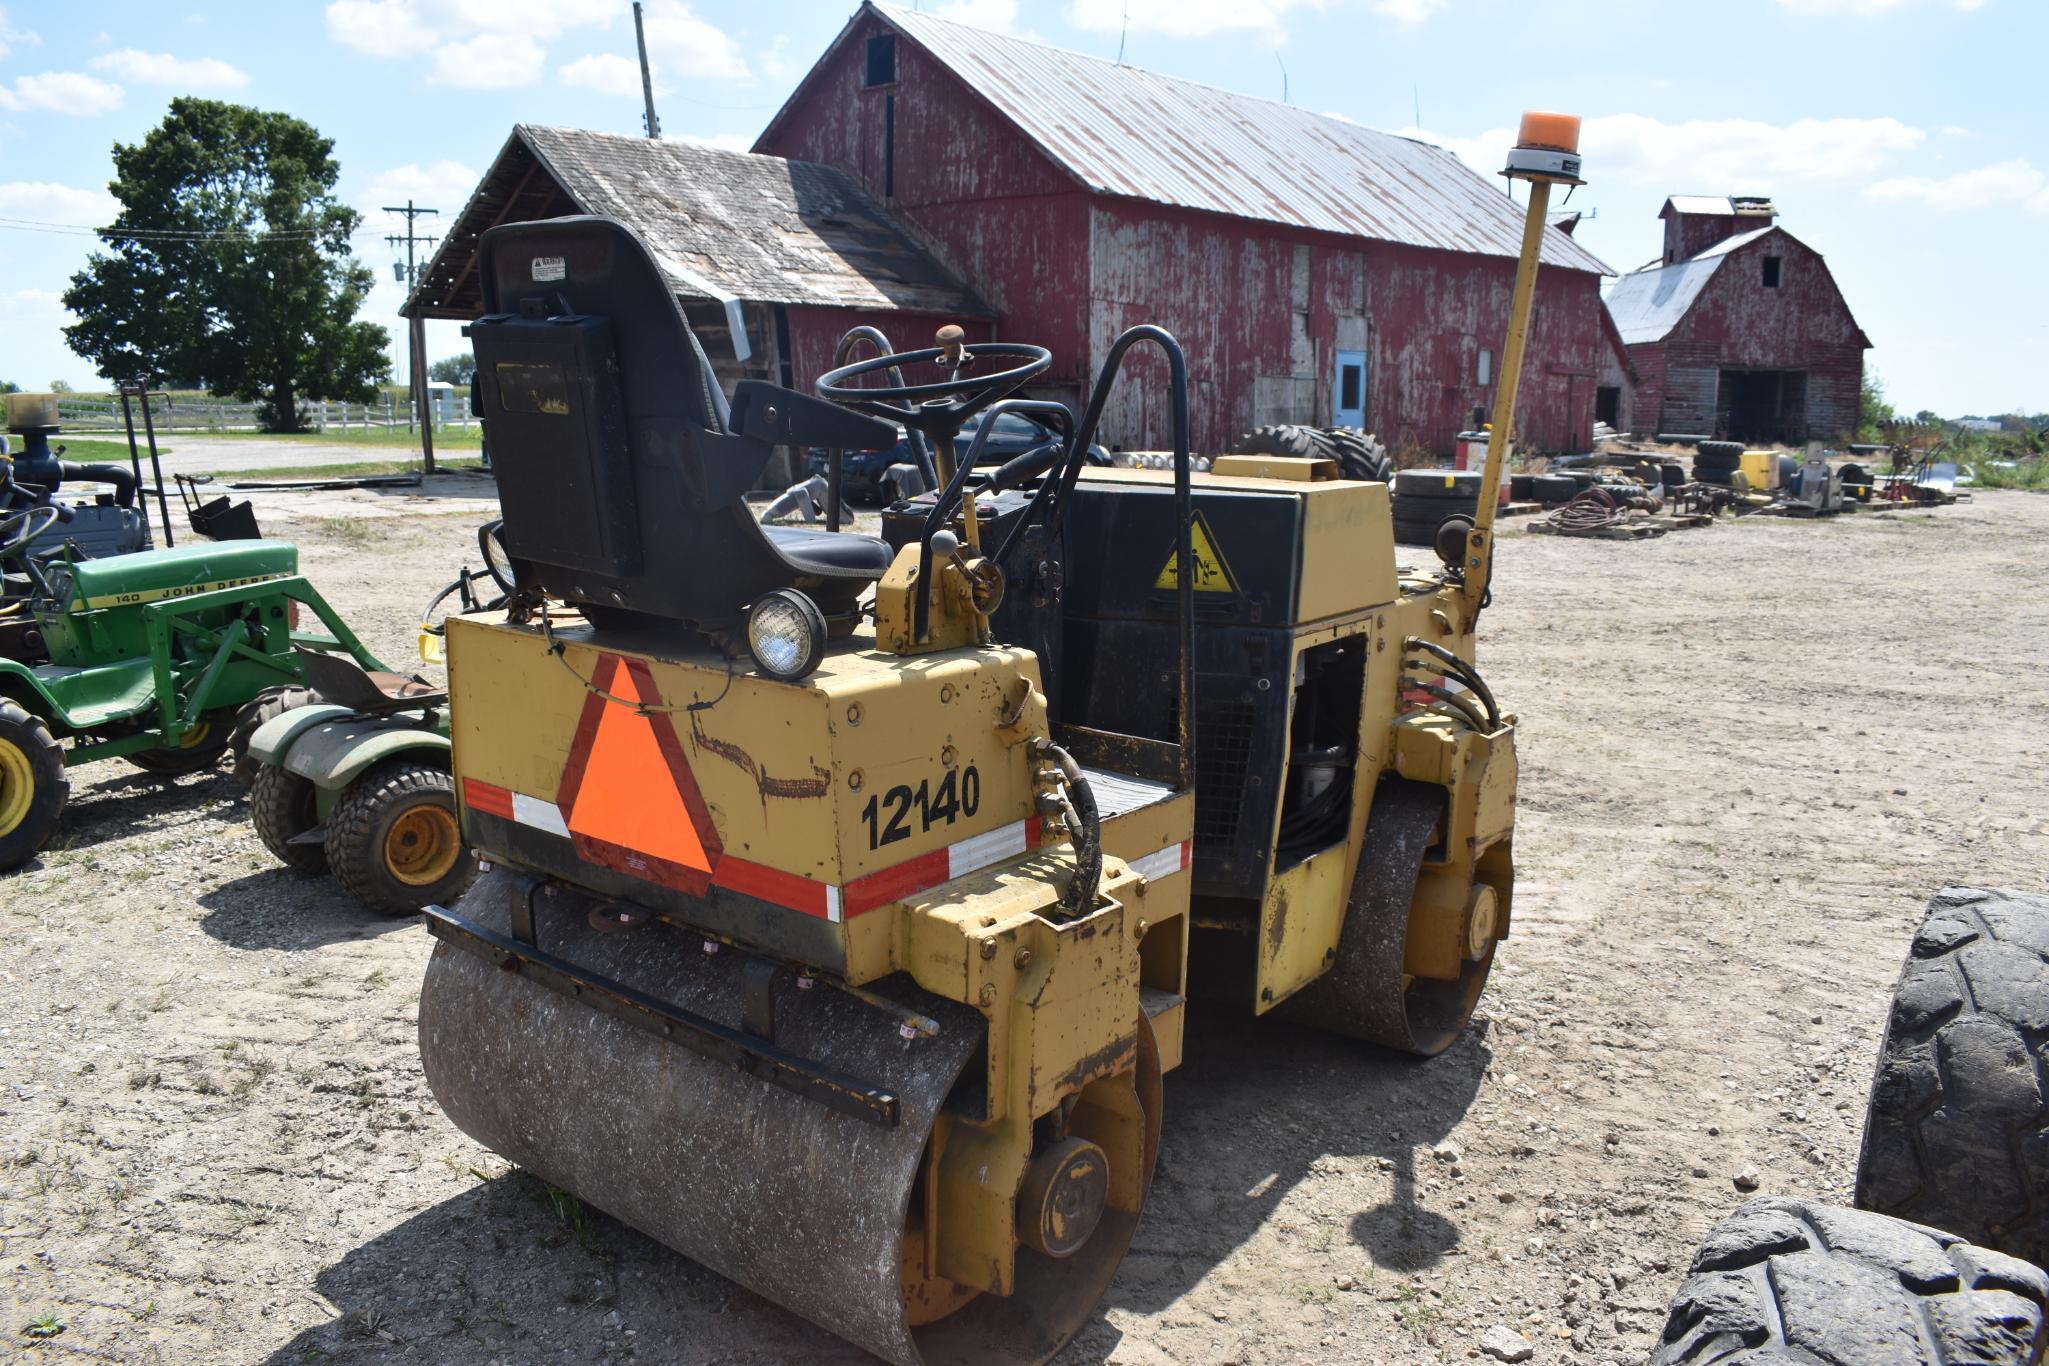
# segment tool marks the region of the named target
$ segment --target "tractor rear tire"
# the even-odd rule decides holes
[[[1581,485],[1568,475],[1537,475],[1533,481],[1534,498],[1547,505],[1567,503],[1580,492]]]
[[[238,710],[228,741],[232,776],[245,787],[251,786],[261,765],[249,755],[249,747],[254,734],[263,725],[288,711],[320,701],[314,689],[298,685],[284,685],[264,690]]]
[[[1913,939],[1892,1003],[1869,1101],[1854,1190],[1857,1206],[1937,1226],[1975,1243],[2041,1264],[2049,1255],[2049,1070],[2041,1060],[2049,1026],[2049,896],[1951,887],[1935,894]]]
[[[1711,463],[1720,464],[1731,469],[1738,463],[1746,448],[1742,442],[1712,440],[1699,442],[1696,447],[1697,456],[1706,458]]]
[[[335,804],[328,822],[327,857],[338,880],[368,909],[391,915],[413,914],[428,904],[452,905],[477,875],[477,858],[463,843],[455,805],[453,777],[446,771],[412,758],[399,757],[378,765],[349,784]]]
[[[1372,435],[1358,428],[1334,427],[1326,430],[1339,453],[1341,471],[1347,479],[1386,483],[1393,477],[1392,460],[1382,445]]]
[[[1428,518],[1415,519],[1397,518],[1393,521],[1393,539],[1397,545],[1419,547],[1434,547],[1437,530],[1441,524],[1440,520]]]
[[[1336,443],[1325,430],[1302,424],[1273,424],[1259,427],[1243,434],[1234,445],[1234,450],[1239,453],[1309,459],[1319,458],[1337,460],[1341,457]]]
[[[1690,1366],[1719,1361],[1754,1363],[1885,1363],[1889,1366],[1943,1366],[1963,1362],[2020,1366],[2042,1359],[2049,1278],[2035,1266],[1918,1224],[1795,1198],[1763,1197],[1747,1203],[1710,1229],[1673,1301],[1650,1366]]]
[[[36,856],[55,832],[68,798],[70,788],[61,745],[54,739],[45,723],[13,702],[0,700],[0,873],[19,868]]]
[[[201,715],[199,727],[189,732],[178,747],[149,749],[122,756],[133,766],[151,775],[168,778],[199,773],[214,767],[227,749],[233,725],[233,713],[224,709]]]
[[[252,825],[266,849],[295,872],[311,875],[327,872],[328,860],[325,848],[318,843],[293,843],[294,838],[318,827],[318,792],[312,781],[275,764],[258,763],[249,796]]]

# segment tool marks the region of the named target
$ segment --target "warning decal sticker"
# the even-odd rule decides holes
[[[1191,557],[1193,561],[1193,586],[1196,593],[1236,594],[1239,590],[1234,577],[1219,550],[1202,512],[1198,510],[1193,515],[1191,533]],[[1159,589],[1173,589],[1179,586],[1176,546],[1170,545],[1163,565],[1153,585]]]

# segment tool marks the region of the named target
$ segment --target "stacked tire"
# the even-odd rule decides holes
[[[1337,463],[1344,478],[1356,480],[1386,482],[1391,472],[1391,461],[1383,446],[1369,433],[1350,427],[1321,428],[1300,424],[1278,424],[1259,427],[1241,436],[1235,446],[1236,453],[1279,456],[1306,459],[1329,459]]]
[[[1698,444],[1693,464],[1693,475],[1695,482],[1730,487],[1740,466],[1745,448],[1741,442],[1718,441],[1703,441]]]
[[[2049,1280],[2039,1266],[2049,1255],[2049,954],[2049,896],[1950,887],[1932,897],[1898,980],[1870,1096],[1851,1210],[1781,1196],[1754,1199],[1711,1229],[1696,1255],[1651,1358],[1653,1366],[1714,1361],[2035,1365],[2049,1352]]]
[[[1413,469],[1396,471],[1392,483],[1392,511],[1395,543],[1416,546],[1434,546],[1438,528],[1452,516],[1475,517],[1481,480],[1480,472],[1439,469]]]

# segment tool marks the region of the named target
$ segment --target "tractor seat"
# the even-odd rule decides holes
[[[845,532],[837,533],[794,528],[763,526],[762,530],[779,553],[801,570],[826,576],[841,576],[857,573],[870,580],[879,579],[892,563],[893,551],[887,542],[877,537]]]

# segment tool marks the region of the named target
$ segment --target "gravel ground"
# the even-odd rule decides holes
[[[1537,1362],[1640,1362],[1695,1242],[1753,1172],[1762,1190],[1845,1200],[1886,996],[1926,892],[1950,882],[2049,887],[2049,825],[2039,807],[2041,756],[2049,745],[2049,497],[1989,493],[1950,509],[1811,522],[1758,519],[1631,544],[1508,537],[1480,659],[1497,694],[1523,718],[1516,919],[1476,1025],[1445,1057],[1419,1064],[1281,1025],[1199,1012],[1183,1069],[1168,1077],[1161,1172],[1132,1252],[1104,1306],[1063,1363],[1463,1362],[1496,1326],[1525,1336]],[[0,1326],[18,1350],[117,1362],[641,1360],[691,1363],[856,1362],[854,1350],[594,1211],[581,1210],[478,1148],[443,1120],[422,1083],[412,1034],[425,931],[358,911],[330,882],[290,876],[264,855],[226,771],[160,785],[114,761],[80,768],[66,830],[40,863],[0,881]],[[265,526],[301,542],[306,571],[389,662],[412,659],[413,610],[468,557],[481,499],[347,493],[262,499]]]

